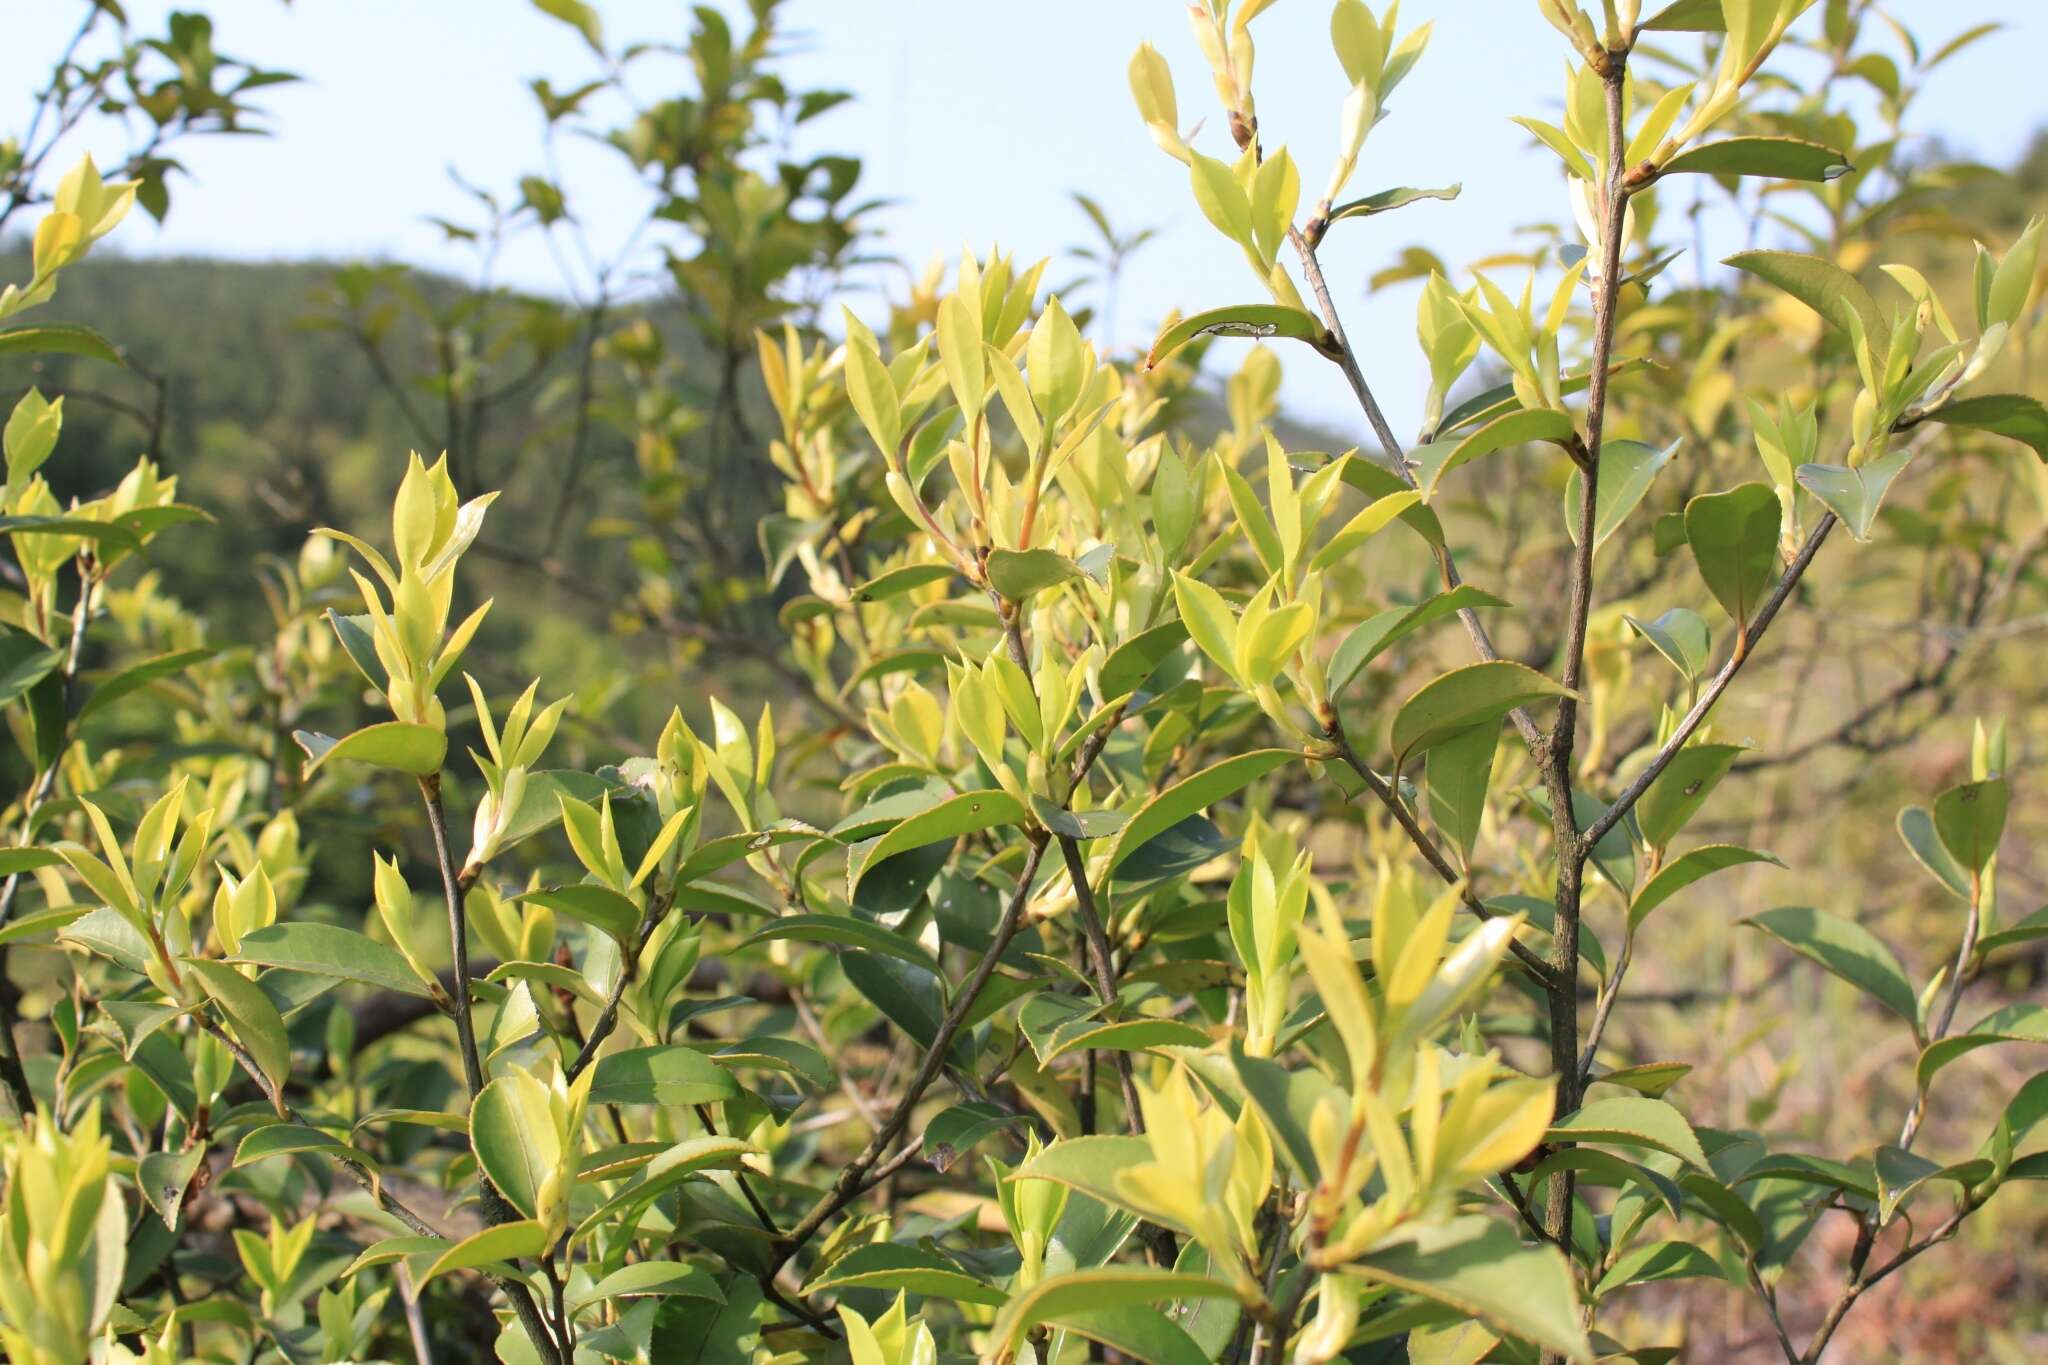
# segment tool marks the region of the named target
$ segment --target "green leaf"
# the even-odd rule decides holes
[[[1646,640],[1693,685],[1704,677],[1711,662],[1711,638],[1704,619],[1688,608],[1672,608],[1653,621],[1645,622],[1633,616],[1623,616],[1628,625]]]
[[[1271,772],[1300,758],[1294,750],[1268,749],[1237,755],[1219,762],[1167,788],[1140,806],[1118,835],[1110,853],[1106,871],[1113,871],[1151,839]]]
[[[1777,543],[1781,505],[1769,485],[1753,482],[1722,493],[1694,497],[1685,509],[1685,530],[1697,568],[1707,587],[1742,632],[1746,630],[1756,610],[1772,588],[1778,573]]]
[[[1555,1247],[1526,1247],[1507,1223],[1476,1214],[1424,1232],[1415,1240],[1369,1254],[1352,1264],[1368,1278],[1446,1305],[1462,1316],[1477,1317],[1496,1330],[1561,1353],[1573,1362],[1591,1362],[1594,1356],[1579,1322],[1579,1294],[1569,1265]]]
[[[1117,1208],[1129,1208],[1117,1186],[1115,1174],[1131,1165],[1152,1161],[1152,1147],[1148,1138],[1116,1135],[1101,1135],[1059,1139],[1017,1168],[1016,1177],[1050,1180]]]
[[[642,1261],[613,1271],[592,1287],[568,1298],[569,1307],[574,1311],[617,1298],[638,1297],[686,1297],[721,1304],[726,1303],[726,1296],[712,1276],[700,1267],[678,1262]]]
[[[931,583],[952,577],[955,571],[949,566],[942,564],[911,564],[890,570],[870,580],[857,589],[853,595],[856,602],[874,602],[890,599]]]
[[[1462,191],[1462,183],[1430,189],[1401,187],[1389,189],[1346,202],[1331,209],[1327,221],[1334,222],[1353,217],[1366,217],[1394,210],[1424,200],[1454,201]]]
[[[438,1254],[453,1245],[448,1239],[434,1236],[406,1235],[385,1238],[364,1249],[336,1278],[346,1280],[363,1270],[405,1259],[410,1259],[429,1253]]]
[[[1599,457],[1599,478],[1596,496],[1595,541],[1596,550],[1614,534],[1647,493],[1654,479],[1675,457],[1683,443],[1682,438],[1661,449],[1633,440],[1604,440]],[[1576,464],[1568,475],[1564,496],[1565,524],[1574,545],[1579,535],[1578,521],[1583,475]]]
[[[1014,602],[1023,602],[1042,590],[1083,575],[1081,569],[1072,560],[1051,550],[1042,548],[1022,551],[994,549],[987,555],[986,570],[990,585],[1005,598]]]
[[[427,996],[427,988],[396,949],[349,929],[308,921],[279,922],[242,934],[237,956],[231,960],[335,977],[413,996]]]
[[[716,1102],[736,1097],[741,1089],[730,1074],[698,1050],[681,1045],[657,1045],[611,1053],[599,1059],[589,1098],[592,1104],[654,1104],[680,1106]]]
[[[1435,595],[1414,606],[1392,608],[1372,616],[1351,631],[1333,654],[1328,670],[1329,690],[1333,697],[1346,689],[1358,672],[1408,634],[1468,609],[1511,606],[1505,600],[1466,583],[1450,591]]]
[[[1979,941],[1978,950],[1980,955],[2048,937],[2048,907],[2042,907],[2023,919],[1996,932],[1984,935]]]
[[[1933,808],[1933,822],[1939,841],[1967,878],[1984,873],[1994,861],[2005,826],[2009,796],[2007,783],[2001,776],[1959,785],[1939,794]]]
[[[1177,1020],[1156,1018],[1134,1019],[1106,1023],[1098,1019],[1083,1018],[1054,1029],[1048,1049],[1040,1054],[1041,1065],[1049,1065],[1060,1057],[1087,1050],[1112,1051],[1138,1051],[1171,1046],[1207,1047],[1212,1041],[1209,1034],[1191,1024]]]
[[[1248,1057],[1236,1040],[1231,1043],[1231,1060],[1247,1101],[1259,1111],[1275,1140],[1274,1145],[1305,1183],[1312,1185],[1320,1178],[1320,1167],[1309,1132],[1316,1106],[1336,1090],[1334,1083],[1312,1067],[1291,1069],[1269,1059]]]
[[[376,654],[371,619],[367,614],[347,615],[330,609],[324,614],[348,656],[372,687],[381,693],[389,690],[389,674]]]
[[[991,1328],[986,1354],[996,1358],[1007,1356],[1034,1325],[1068,1315],[1128,1307],[1142,1307],[1173,1299],[1236,1299],[1235,1291],[1223,1280],[1147,1267],[1118,1265],[1098,1267],[1044,1278],[1030,1288],[1011,1296]]]
[[[922,1134],[921,1145],[926,1160],[942,1173],[976,1145],[1004,1129],[1025,1121],[1024,1115],[1008,1113],[988,1103],[969,1102],[946,1109],[931,1119]]]
[[[1676,0],[1671,4],[1641,22],[1641,27],[1646,30],[1662,31],[1723,32],[1726,26],[1721,0]]]
[[[722,1136],[704,1136],[678,1142],[645,1164],[639,1180],[624,1187],[583,1219],[576,1228],[571,1241],[581,1241],[606,1222],[622,1214],[630,1215],[667,1191],[707,1170],[732,1168],[755,1149],[740,1140]]]
[[[358,761],[423,777],[437,773],[445,756],[447,742],[445,732],[429,726],[393,721],[366,727],[340,739],[308,731],[294,731],[293,738],[310,757],[302,775],[308,778],[329,759]]]
[[[468,1128],[471,1144],[483,1173],[513,1207],[529,1218],[537,1216],[540,1188],[554,1176],[559,1155],[559,1140],[548,1104],[548,1091],[517,1073],[499,1077],[484,1086],[471,1105]]]
[[[1334,356],[1337,352],[1334,339],[1313,315],[1291,306],[1268,304],[1246,304],[1207,310],[1179,320],[1161,331],[1145,358],[1145,368],[1150,370],[1198,336],[1209,334],[1260,339],[1289,338],[1307,342],[1326,355]]]
[[[1431,816],[1458,850],[1462,863],[1470,860],[1483,819],[1499,736],[1498,723],[1484,723],[1456,733],[1428,751],[1425,760],[1424,785]]]
[[[1355,456],[1341,462],[1340,477],[1345,483],[1373,500],[1410,488],[1399,474],[1370,458]],[[1443,529],[1437,514],[1427,506],[1417,505],[1409,508],[1401,514],[1400,520],[1432,547],[1442,548],[1446,542]]]
[[[1739,253],[1723,262],[1766,281],[1811,308],[1853,340],[1858,324],[1869,346],[1881,358],[1889,343],[1890,329],[1873,300],[1854,276],[1834,263],[1815,256],[1779,251],[1757,251]]]
[[[593,882],[548,888],[527,893],[517,898],[519,902],[535,904],[598,929],[623,946],[631,946],[638,930],[642,913],[641,908],[625,895]]]
[[[94,542],[105,542],[133,552],[141,550],[141,542],[131,529],[116,524],[73,517],[29,515],[0,516],[0,532],[12,535],[55,535],[70,536]]]
[[[64,861],[61,856],[52,850],[38,847],[18,847],[14,848],[0,848],[0,877],[16,875],[45,867],[56,866]]]
[[[1927,419],[1954,426],[1987,431],[2019,441],[2031,447],[2041,459],[2048,462],[2048,408],[2038,399],[2022,395],[2002,394],[1972,397],[1951,402],[1926,414]]]
[[[1870,529],[1889,488],[1915,453],[1909,445],[1903,447],[1871,463],[1857,467],[1811,464],[1800,465],[1794,474],[1797,481],[1840,518],[1858,541],[1868,542]]]
[[[272,1123],[255,1129],[244,1137],[237,1148],[232,1164],[238,1167],[273,1157],[314,1153],[352,1161],[374,1170],[376,1163],[366,1155],[326,1132],[308,1125],[292,1123]]]
[[[1790,137],[1772,136],[1742,136],[1706,143],[1681,153],[1660,168],[1660,174],[1700,173],[1817,182],[1833,181],[1854,169],[1841,153],[1820,144]]]
[[[511,1263],[523,1258],[539,1257],[547,1248],[547,1237],[543,1225],[534,1220],[521,1220],[489,1227],[457,1243],[441,1255],[418,1279],[418,1287],[423,1288],[428,1282],[450,1271],[482,1268]]]
[[[884,926],[847,915],[833,914],[797,914],[778,918],[740,942],[739,948],[773,940],[788,940],[856,947],[891,956],[935,972],[940,968],[938,962],[916,941]]]
[[[1743,745],[1696,743],[1681,748],[1645,792],[1633,810],[1647,845],[1663,848],[1684,828],[1746,749]]]
[[[1065,1313],[1047,1319],[1047,1326],[1105,1344],[1129,1359],[1149,1365],[1209,1365],[1214,1357],[1193,1338],[1186,1329],[1158,1309],[1137,1305],[1122,1306]]]
[[[1512,661],[1496,660],[1461,667],[1439,676],[1416,691],[1395,713],[1390,728],[1390,744],[1397,767],[1405,767],[1408,760],[1472,727],[1502,718],[1515,708],[1550,697],[1574,695],[1542,673]]]
[[[62,647],[46,644],[29,632],[11,629],[0,635],[0,704],[10,703],[28,691],[62,664],[66,653]]]
[[[1675,1241],[1662,1241],[1634,1248],[1620,1257],[1592,1291],[1597,1299],[1615,1290],[1630,1285],[1685,1278],[1725,1278],[1718,1262],[1703,1249],[1690,1243]]]
[[[917,1294],[1000,1308],[1007,1301],[1006,1293],[933,1251],[891,1243],[863,1245],[832,1262],[801,1290],[806,1297],[827,1291],[870,1289]]]
[[[1432,500],[1442,475],[1470,460],[1508,448],[1539,442],[1564,445],[1575,437],[1575,427],[1569,414],[1553,409],[1521,409],[1493,419],[1461,440],[1439,440],[1409,452],[1425,503]]]
[[[79,710],[77,719],[80,723],[115,702],[157,681],[175,674],[215,656],[219,652],[211,648],[196,648],[167,653],[131,666],[101,683],[85,700]]]
[[[1711,1168],[1690,1125],[1676,1108],[1664,1101],[1635,1095],[1594,1100],[1554,1123],[1545,1139],[1553,1143],[1594,1142],[1654,1149],[1676,1156],[1702,1171],[1711,1173]]]
[[[1930,1044],[1922,1051],[1917,1067],[1917,1079],[1921,1089],[1929,1086],[1938,1072],[1957,1058],[1981,1047],[2006,1042],[2048,1043],[2048,1007],[2032,1003],[2019,1003],[2002,1008],[1985,1017],[1964,1033],[1951,1035]]]
[[[283,1021],[274,1005],[255,982],[241,975],[235,968],[224,963],[203,959],[187,958],[186,965],[231,1024],[237,1038],[275,1088],[283,1086],[291,1075],[290,1046]]]
[[[1739,921],[1759,929],[1853,985],[1917,1027],[1919,1012],[1916,994],[1901,964],[1889,948],[1860,924],[1834,914],[1807,907],[1784,907],[1766,911]]]
[[[1897,828],[1901,838],[1912,855],[1935,879],[1958,898],[1968,901],[1972,899],[1970,875],[1950,854],[1938,835],[1933,814],[1926,808],[1909,806],[1901,810],[1897,819]]]
[[[1772,854],[1729,844],[1711,844],[1692,849],[1664,864],[1642,888],[1631,903],[1629,917],[1631,928],[1638,927],[1649,914],[1671,896],[1714,872],[1745,864],[1762,863],[1783,867],[1783,863]]]
[[[1890,1145],[1878,1147],[1873,1156],[1873,1168],[1879,1192],[1878,1217],[1880,1225],[1889,1223],[1897,1209],[1928,1179],[1940,1175],[1944,1169],[1941,1165],[1915,1153]]]
[[[941,842],[949,842],[965,834],[1000,826],[1023,825],[1027,812],[1019,801],[1000,789],[988,789],[959,795],[901,821],[870,845],[850,879],[853,886],[891,855]]]
[[[168,1228],[176,1229],[182,1203],[193,1176],[207,1154],[205,1143],[196,1143],[178,1152],[156,1151],[144,1155],[137,1165],[136,1183],[140,1191]]]
[[[1104,697],[1112,699],[1134,692],[1188,637],[1187,627],[1178,619],[1150,629],[1128,640],[1109,653],[1103,663],[1099,676]]]
[[[117,349],[101,335],[89,328],[75,324],[40,324],[0,330],[0,355],[37,354],[66,354],[97,360],[126,368],[127,364]]]

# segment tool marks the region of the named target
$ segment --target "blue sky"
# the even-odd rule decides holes
[[[866,193],[889,199],[884,248],[914,265],[995,239],[1026,257],[1053,254],[1089,235],[1068,191],[1091,193],[1120,225],[1156,226],[1161,235],[1132,262],[1119,300],[1119,345],[1142,345],[1162,315],[1259,297],[1239,254],[1202,220],[1187,194],[1185,171],[1151,146],[1128,96],[1123,68],[1138,42],[1153,40],[1175,66],[1184,124],[1213,111],[1213,99],[1179,0],[787,0],[794,81],[850,88],[858,99],[815,123],[805,147],[864,154]],[[594,64],[573,32],[513,0],[212,0],[220,47],[303,75],[306,84],[264,92],[277,137],[191,143],[169,222],[123,228],[123,249],[243,257],[376,257],[464,267],[426,218],[465,210],[448,170],[497,189],[538,168],[538,116],[525,81],[544,74],[560,88],[588,78]],[[1507,120],[1554,109],[1563,85],[1564,45],[1528,0],[1407,0],[1403,23],[1436,22],[1433,44],[1369,142],[1352,190],[1463,182],[1463,198],[1338,227],[1324,251],[1336,297],[1400,428],[1412,427],[1419,400],[1411,294],[1364,295],[1365,277],[1419,241],[1456,266],[1513,245],[1516,226],[1566,216],[1556,163]],[[1984,161],[2009,162],[2048,118],[2048,103],[2030,97],[2048,54],[2048,7],[2035,0],[1897,0],[1892,9],[1931,44],[1988,19],[2008,26],[1937,71],[1918,108],[1918,125]],[[1291,146],[1311,195],[1328,167],[1344,83],[1328,44],[1325,0],[1283,0],[1259,21],[1258,97],[1266,140]],[[74,4],[11,5],[0,55],[0,90],[24,93],[69,33]],[[636,201],[603,152],[576,151],[564,166],[573,199],[600,241]],[[1288,359],[1287,403],[1301,414],[1348,421],[1352,411],[1340,378],[1303,354]],[[610,31],[623,38],[679,34],[688,7],[673,0],[596,0]],[[508,254],[501,275],[528,288],[557,288],[557,264],[537,239]],[[171,4],[126,0],[138,27],[156,28]],[[1210,119],[1205,148],[1222,152],[1220,122]],[[1717,257],[1737,244],[1709,241]]]

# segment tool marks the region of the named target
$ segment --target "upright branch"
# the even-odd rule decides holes
[[[1571,561],[1568,616],[1561,680],[1564,688],[1553,729],[1536,752],[1551,809],[1556,881],[1556,906],[1548,987],[1551,1060],[1558,1090],[1558,1113],[1571,1114],[1580,1104],[1577,1008],[1581,900],[1588,848],[1581,838],[1574,806],[1571,768],[1578,723],[1578,690],[1583,683],[1585,643],[1591,609],[1600,459],[1607,409],[1609,373],[1620,291],[1628,193],[1624,183],[1626,152],[1624,114],[1627,50],[1612,51],[1602,76],[1608,155],[1600,186],[1602,207],[1599,275],[1593,280],[1593,347],[1576,513],[1576,541]],[[1559,1172],[1548,1184],[1544,1226],[1560,1244],[1570,1231],[1573,1182],[1569,1172]]]

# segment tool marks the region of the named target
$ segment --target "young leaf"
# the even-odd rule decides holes
[[[1906,446],[1866,465],[1855,467],[1814,464],[1800,465],[1795,474],[1797,481],[1840,518],[1858,541],[1868,542],[1870,529],[1891,485],[1913,456],[1912,447]]]

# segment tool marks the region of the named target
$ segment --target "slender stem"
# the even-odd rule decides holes
[[[472,1099],[483,1089],[484,1080],[471,1011],[471,984],[465,916],[463,906],[465,892],[450,852],[439,773],[418,779],[428,816],[443,886],[450,933],[454,978],[454,1011],[465,1081]]]
[[[990,943],[935,1034],[916,1073],[909,1082],[892,1113],[858,1156],[846,1166],[830,1189],[782,1241],[767,1271],[771,1277],[836,1215],[869,1187],[863,1182],[907,1128],[913,1111],[927,1089],[944,1069],[947,1052],[1006,949],[1020,928],[1047,842],[1041,834],[1030,841],[1017,886],[998,923]]]
[[[1619,995],[1622,983],[1632,957],[1633,935],[1632,931],[1625,934],[1621,948],[1603,986],[1578,1064],[1579,1083],[1582,1090],[1590,1078],[1600,1043]]]
[[[1334,746],[1337,755],[1386,807],[1424,858],[1446,884],[1459,886],[1464,905],[1482,921],[1494,915],[1450,862],[1391,786],[1363,762],[1350,744],[1337,713],[1331,708],[1321,717],[1326,739]],[[1549,985],[1553,967],[1517,939],[1510,942],[1510,951],[1538,982]]]
[[[471,982],[464,908],[466,884],[451,855],[439,773],[418,779],[427,811],[448,912],[453,962],[454,1012],[466,1084],[472,1101],[485,1085],[476,1039],[471,1009]],[[524,1283],[506,1279],[500,1281],[535,1347],[546,1362],[560,1362],[563,1348],[549,1335],[545,1322]],[[481,1207],[487,1221],[495,1225],[510,1221],[512,1210],[490,1181],[480,1175]]]
[[[1749,657],[1815,557],[1838,520],[1828,512],[1817,521],[1769,597],[1760,605],[1726,664],[1707,685],[1658,753],[1582,835],[1583,844],[1590,849],[1628,813],[1701,725]]]
[[[1097,994],[1104,1006],[1112,1004],[1116,997],[1116,973],[1109,945],[1089,882],[1087,865],[1077,841],[1070,836],[1062,834],[1057,837],[1073,887]],[[1126,1123],[1132,1136],[1143,1135],[1145,1128],[1129,1053],[1118,1049],[1113,1053],[1126,1109]]]
[[[1300,231],[1290,227],[1289,237],[1294,246],[1326,327],[1335,341],[1335,361],[1343,371],[1392,468],[1411,489],[1416,486],[1414,468],[1398,438],[1394,434],[1363,375],[1334,303],[1314,247]],[[1481,661],[1495,661],[1499,655],[1477,613],[1467,607],[1457,613]],[[1448,547],[1440,546],[1436,549],[1440,575],[1447,592],[1463,582]],[[1526,709],[1517,707],[1509,715],[1525,742],[1533,746],[1541,735]]]
[[[1595,282],[1592,368],[1589,381],[1576,542],[1571,571],[1568,620],[1561,681],[1567,690],[1560,702],[1554,727],[1537,756],[1550,800],[1556,863],[1556,907],[1548,987],[1551,1062],[1557,1079],[1557,1113],[1568,1114],[1578,1108],[1583,1090],[1577,1044],[1577,999],[1581,898],[1589,845],[1580,837],[1574,805],[1571,771],[1592,595],[1599,464],[1607,404],[1609,369],[1618,310],[1626,217],[1624,105],[1627,52],[1612,53],[1603,78],[1609,156],[1603,177],[1605,212],[1601,244],[1601,274]],[[1571,1233],[1574,1180],[1571,1170],[1560,1170],[1547,1185],[1544,1224],[1553,1241],[1565,1246]]]
[[[664,915],[668,901],[667,897],[651,896],[629,951],[622,955],[620,969],[601,1009],[577,1055],[565,1069],[564,1080],[573,1083],[596,1059],[601,1046],[615,1029],[623,995],[636,977],[639,958]]]
[[[406,1262],[402,1258],[396,1263],[395,1277],[417,1365],[434,1365],[428,1331],[418,1298],[418,1292]]]

